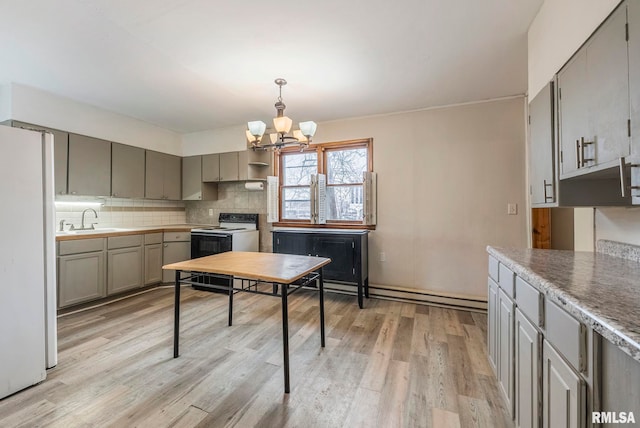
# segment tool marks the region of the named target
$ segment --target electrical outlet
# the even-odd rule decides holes
[[[379,254],[379,258],[380,262],[385,262],[386,260],[386,256],[385,252],[380,252]]]
[[[214,213],[213,215],[213,209],[209,208],[211,209],[208,209],[208,215],[211,217],[213,217]]]
[[[507,212],[508,215],[517,215],[517,204],[513,203],[508,203]]]

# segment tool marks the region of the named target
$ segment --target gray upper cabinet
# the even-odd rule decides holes
[[[220,153],[220,181],[239,181],[239,157],[238,152],[230,152],[226,153]]]
[[[75,195],[102,196],[107,196],[111,195],[111,143],[107,141],[85,136],[74,134],[69,134],[68,163],[68,193]]]
[[[203,155],[202,166],[202,180],[205,182],[232,181],[236,181],[240,180],[239,171],[239,152],[229,152],[225,153]]]
[[[113,197],[130,198],[140,198],[144,197],[145,176],[145,149],[116,143],[112,143],[112,177],[111,188]]]
[[[640,157],[640,2],[636,1],[631,1],[628,5],[629,39],[628,43],[629,61],[630,118],[631,125],[632,154],[636,157]]]
[[[181,158],[177,156],[146,150],[145,191],[145,197],[151,199],[158,199],[181,200]]]
[[[202,157],[202,180],[205,182],[213,182],[220,181],[220,154],[209,154]]]
[[[588,172],[592,168],[602,166],[614,166],[613,162],[630,153],[630,146],[628,133],[629,103],[628,60],[626,34],[627,12],[626,5],[622,4],[603,24],[558,74],[559,111],[561,151],[561,177],[570,177]]]
[[[543,206],[555,203],[556,199],[555,193],[556,185],[554,170],[555,165],[554,136],[553,82],[549,82],[529,104],[529,134],[530,148],[529,152],[530,166],[530,193],[532,206]]]
[[[182,196],[183,200],[217,200],[217,183],[203,183],[202,170],[203,160],[201,156],[182,157]]]

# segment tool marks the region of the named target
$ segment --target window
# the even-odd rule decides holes
[[[280,193],[280,223],[309,223],[311,214],[311,174],[326,174],[326,203],[327,223],[332,223],[332,227],[342,224],[362,224],[364,203],[363,186],[363,172],[372,171],[372,143],[371,139],[335,143],[313,144],[303,152],[293,147],[282,150],[278,156]]]

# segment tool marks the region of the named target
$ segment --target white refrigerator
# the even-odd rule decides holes
[[[0,196],[2,203],[0,210],[0,399],[44,380],[46,376],[46,368],[57,365],[55,223],[53,168],[53,135],[0,125]]]

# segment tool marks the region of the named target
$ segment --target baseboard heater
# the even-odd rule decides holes
[[[482,299],[470,297],[454,296],[419,290],[409,290],[391,287],[387,287],[378,285],[369,285],[369,294],[371,298],[376,298],[406,302],[447,308],[480,312],[486,312],[487,308],[487,301]],[[337,292],[352,295],[356,295],[357,291],[352,284],[343,284],[335,282],[325,281],[325,290]]]

